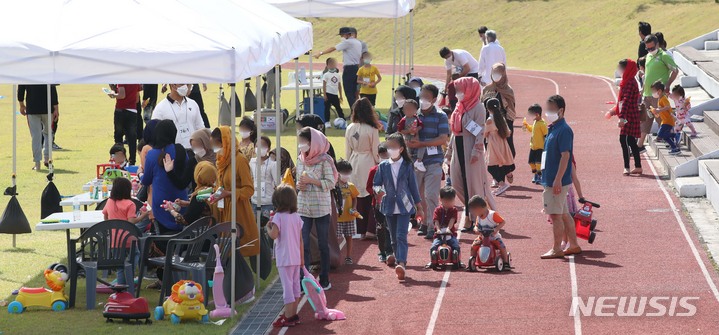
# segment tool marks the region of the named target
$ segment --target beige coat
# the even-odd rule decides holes
[[[347,128],[345,133],[346,143],[346,158],[354,168],[350,180],[357,188],[360,192],[358,197],[370,196],[365,187],[368,179],[370,169],[379,163],[378,147],[380,143],[378,129],[366,124],[358,123],[352,123]]]
[[[460,162],[455,141],[459,138],[452,134],[450,145],[451,156],[450,157],[450,174],[452,182],[452,186],[456,191],[458,199],[466,204],[464,193],[465,182],[462,178],[460,164],[465,166],[465,177],[468,190],[468,195],[470,198],[475,195],[479,195],[485,199],[491,209],[497,210],[497,206],[494,198],[491,193],[487,168],[485,161],[484,138],[482,133],[475,137],[471,132],[467,131],[467,125],[472,121],[483,127],[485,126],[486,111],[482,103],[478,103],[475,107],[465,112],[462,119],[463,130],[461,135],[464,149],[464,161]]]

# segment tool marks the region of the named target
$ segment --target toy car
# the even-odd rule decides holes
[[[443,240],[442,244],[438,246],[437,250],[431,252],[431,264],[434,269],[439,269],[450,264],[455,271],[461,267],[461,259],[459,250],[454,250],[446,243],[454,234],[448,229],[445,231],[436,232],[436,236]]]
[[[113,322],[113,319],[121,319],[126,322],[132,320],[136,320],[137,323],[141,323],[143,318],[145,320],[145,324],[151,324],[149,306],[147,300],[142,297],[136,298],[127,291],[128,285],[112,285],[101,280],[101,281],[115,292],[109,296],[108,301],[104,306],[103,317],[105,317],[107,322]]]
[[[171,295],[162,305],[155,308],[155,320],[161,320],[169,316],[173,324],[178,324],[182,321],[194,320],[203,323],[209,322],[209,315],[203,303],[204,299],[202,288],[200,284],[190,280],[182,280],[173,285]]]
[[[8,305],[8,312],[12,314],[21,314],[27,307],[36,306],[50,308],[55,311],[64,311],[68,306],[68,300],[64,293],[64,289],[68,276],[65,265],[53,264],[49,269],[44,270],[44,275],[47,285],[50,289],[44,287],[34,288],[29,288],[23,287],[11,294],[17,295],[16,300],[12,302]]]
[[[494,267],[500,272],[505,270],[505,268],[511,268],[511,254],[508,252],[508,259],[506,263],[503,261],[498,241],[492,241],[491,236],[493,229],[482,229],[481,233],[483,237],[476,257],[472,256],[469,261],[469,270],[473,272],[478,270],[479,268],[488,267]]]
[[[593,219],[593,208],[600,208],[599,204],[587,200],[580,197],[579,202],[584,206],[574,214],[576,233],[577,237],[587,240],[591,244],[595,241],[596,235],[594,231],[598,220]]]

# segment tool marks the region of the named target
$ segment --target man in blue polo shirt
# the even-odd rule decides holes
[[[423,86],[420,92],[420,112],[418,116],[424,126],[418,132],[419,140],[408,141],[408,147],[413,149],[422,147],[426,149],[422,161],[425,171],[415,168],[415,173],[422,201],[422,207],[425,211],[426,222],[420,227],[419,235],[431,240],[434,229],[432,219],[433,211],[439,204],[439,194],[443,172],[442,165],[444,158],[442,146],[447,144],[449,133],[448,117],[445,113],[436,109],[435,104],[439,91],[435,85],[429,84]]]
[[[579,254],[581,250],[577,243],[574,219],[568,213],[567,197],[568,189],[572,183],[572,167],[573,141],[574,135],[572,130],[564,118],[566,105],[563,97],[559,95],[553,95],[548,98],[546,105],[547,110],[545,114],[547,121],[550,125],[548,134],[545,141],[545,146],[542,161],[542,185],[544,186],[543,199],[545,214],[549,215],[553,225],[553,231],[554,243],[553,248],[541,256],[541,259],[562,258],[566,255]],[[566,234],[569,245],[566,250],[562,250],[561,242]]]

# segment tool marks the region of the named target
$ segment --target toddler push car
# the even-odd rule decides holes
[[[44,276],[49,289],[44,287],[32,288],[23,287],[11,294],[18,296],[15,300],[8,305],[8,312],[12,314],[20,314],[28,307],[34,306],[50,308],[55,311],[62,311],[66,309],[68,305],[68,300],[64,293],[65,284],[68,278],[67,269],[64,265],[54,264],[49,269],[44,270]]]
[[[461,259],[459,250],[453,250],[452,247],[447,244],[447,241],[451,239],[453,235],[451,231],[448,230],[444,231],[436,232],[437,238],[441,238],[442,243],[436,250],[431,252],[431,267],[434,269],[440,269],[446,266],[452,266],[452,269],[456,270],[461,267],[460,259]]]
[[[574,216],[576,233],[577,237],[586,240],[591,244],[595,241],[596,235],[594,231],[598,220],[593,219],[593,208],[600,208],[599,204],[587,200],[580,197],[579,202],[583,205],[581,209],[577,211]]]
[[[478,270],[479,268],[494,267],[500,272],[505,270],[511,268],[511,254],[508,252],[508,259],[506,263],[503,261],[498,241],[492,241],[491,236],[493,229],[481,229],[482,238],[477,252],[477,256],[472,256],[469,261],[469,270],[473,272]]]
[[[121,319],[125,322],[129,322],[130,320],[134,320],[139,324],[144,318],[145,324],[151,324],[149,306],[147,300],[142,297],[136,298],[127,291],[128,285],[112,285],[108,283],[103,283],[115,292],[109,296],[108,301],[104,306],[103,317],[105,317],[107,322],[113,322],[113,319]]]

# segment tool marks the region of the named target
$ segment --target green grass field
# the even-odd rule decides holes
[[[420,0],[416,10],[415,24],[416,30],[415,60],[417,64],[442,65],[436,51],[445,44],[453,48],[464,48],[476,54],[480,51],[475,27],[485,24],[498,31],[501,43],[507,49],[509,66],[519,68],[577,72],[606,75],[611,74],[618,58],[635,57],[637,44],[636,23],[640,20],[652,22],[655,31],[663,31],[671,46],[716,28],[708,18],[717,17],[719,6],[712,1],[636,1],[600,0],[580,1],[558,0],[554,1]],[[107,161],[109,148],[113,143],[113,102],[100,92],[101,85],[60,85],[59,90],[61,116],[57,143],[67,149],[54,154],[56,169],[55,182],[62,195],[73,195],[81,192],[81,185],[94,176],[96,164]],[[0,300],[12,301],[11,291],[23,285],[40,286],[45,283],[39,276],[46,266],[65,258],[65,232],[34,232],[17,236],[17,249],[12,249],[12,236],[0,234]],[[57,314],[47,311],[29,311],[20,315],[7,316],[4,308],[0,308],[0,334],[23,334],[43,331],[41,327],[51,320],[54,331],[79,333],[124,334],[129,326],[105,324],[98,310],[87,312],[82,308]],[[315,45],[318,50],[337,43],[336,29],[342,25],[353,25],[359,29],[361,39],[366,40],[375,55],[376,63],[391,63],[392,21],[361,19],[312,19],[315,31]],[[46,186],[45,171],[31,172],[32,162],[29,133],[24,116],[17,115],[19,200],[33,228],[40,218],[39,200],[42,189]],[[0,188],[10,186],[12,169],[12,88],[8,85],[0,85],[0,125]],[[208,91],[203,94],[207,111],[212,124],[216,124],[218,85],[210,83]],[[379,110],[387,111],[392,76],[385,76],[378,99]],[[222,326],[193,326],[181,328],[189,333],[214,332],[227,332],[234,322],[229,322]],[[331,129],[327,133],[339,157],[344,155],[343,131]],[[282,146],[293,152],[296,145],[295,131],[292,127],[283,131]],[[168,321],[151,326],[154,333],[160,334],[177,332]],[[283,92],[282,106],[294,110],[295,97],[293,92]],[[84,285],[79,290],[78,301],[84,301]],[[153,307],[157,296],[147,293]],[[107,297],[99,294],[98,303]],[[283,71],[284,81],[288,71]]]

